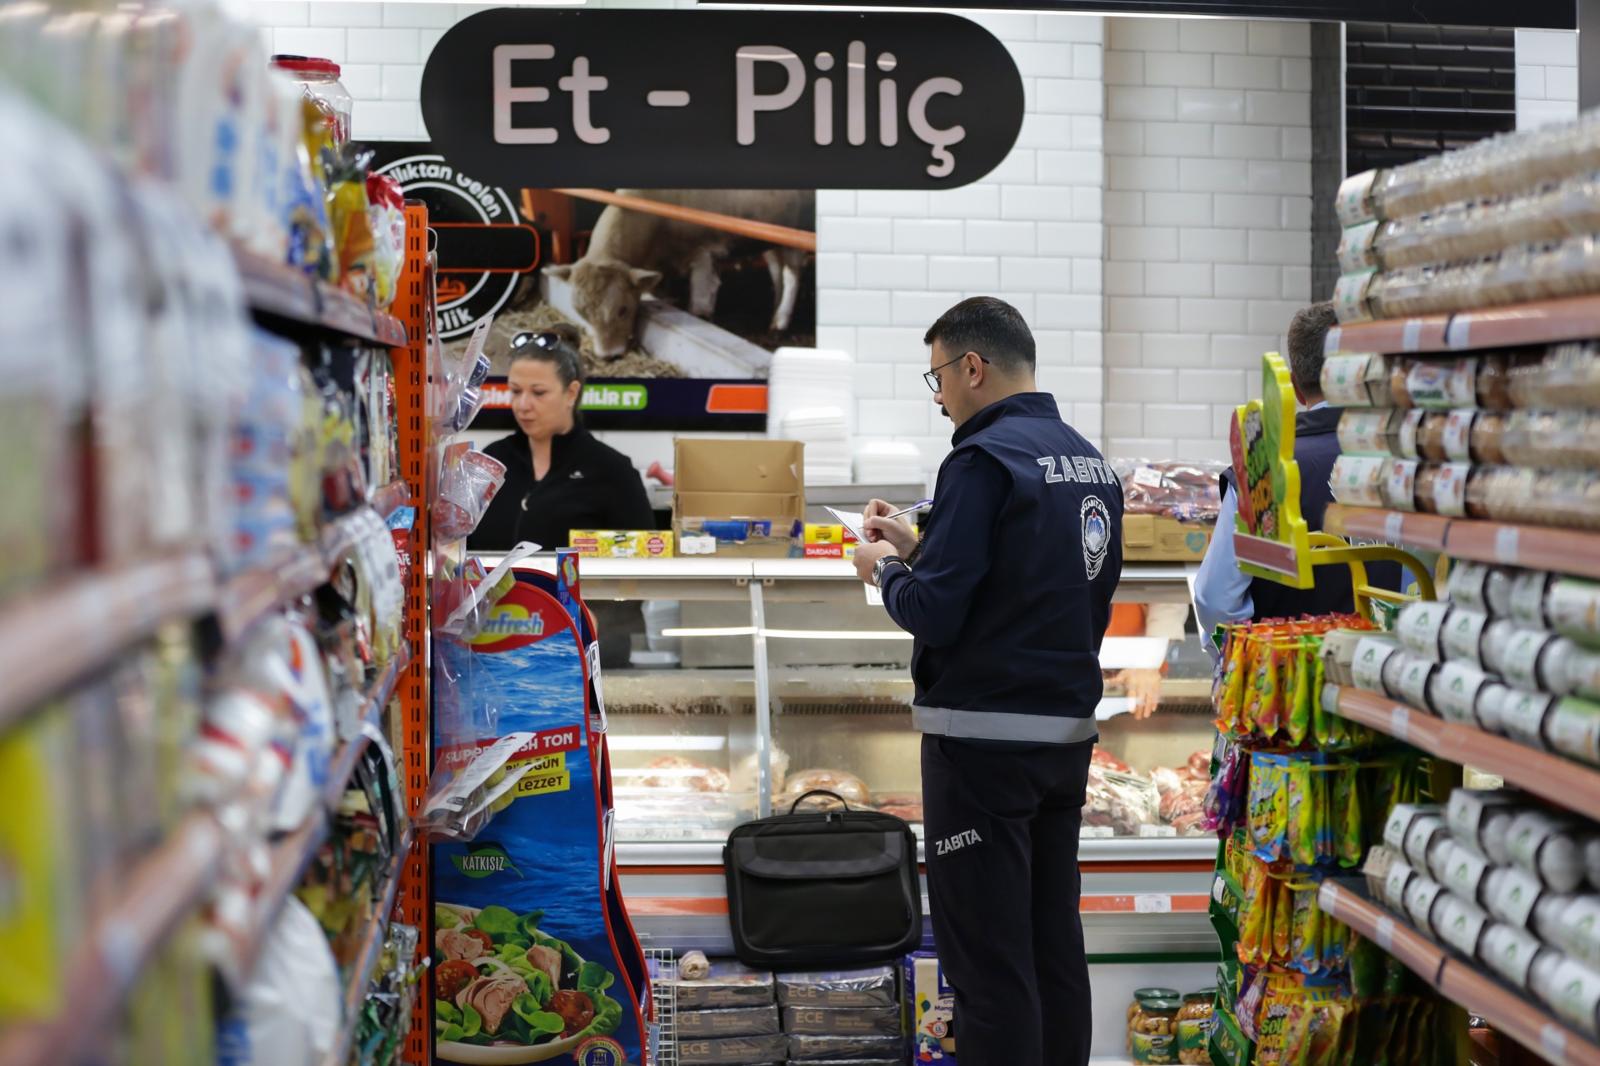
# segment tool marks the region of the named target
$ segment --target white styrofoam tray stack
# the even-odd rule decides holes
[[[853,466],[855,483],[865,485],[902,484],[925,484],[927,475],[919,448],[912,443],[881,440],[861,441],[855,449]]]
[[[813,485],[846,484],[850,482],[852,418],[854,406],[854,379],[853,360],[849,353],[836,350],[784,347],[773,353],[769,381],[768,406],[768,431],[771,438],[799,440],[806,445],[805,462],[806,483]]]

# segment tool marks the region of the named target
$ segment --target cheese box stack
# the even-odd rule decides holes
[[[884,966],[844,971],[778,974],[776,982],[784,1032],[788,1041],[788,1060],[793,1063],[817,1064],[842,1061],[879,1066],[903,1063],[905,1051],[898,980],[894,967]]]
[[[788,1044],[781,1032],[773,975],[749,969],[734,960],[711,960],[709,975],[696,979],[677,978],[674,983],[678,1061],[682,1066],[764,1066],[785,1061]]]

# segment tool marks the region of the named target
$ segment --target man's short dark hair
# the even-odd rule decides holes
[[[1327,332],[1337,323],[1333,303],[1321,302],[1301,309],[1293,316],[1288,333],[1288,360],[1293,384],[1304,394],[1320,395],[1322,391],[1320,379],[1323,365]]]
[[[1015,307],[995,297],[972,297],[951,307],[927,331],[923,341],[928,346],[938,340],[953,357],[972,350],[1006,372],[1035,369],[1036,363],[1036,346],[1031,332],[1023,317]]]

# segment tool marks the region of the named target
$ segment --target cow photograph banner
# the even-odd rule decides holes
[[[425,142],[377,142],[374,168],[399,180],[406,196],[426,202],[437,243],[440,331],[447,346],[463,344],[481,319],[495,316],[487,349],[496,364],[475,429],[514,429],[504,379],[511,338],[568,324],[578,329],[587,383],[581,404],[586,422],[595,429],[765,430],[767,370],[776,348],[815,346],[815,193],[810,190],[511,189],[487,183]]]

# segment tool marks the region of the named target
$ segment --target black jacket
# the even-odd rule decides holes
[[[914,722],[924,732],[956,737],[1026,743],[1082,743],[1096,738],[1095,711],[1103,691],[1098,656],[1121,571],[1123,493],[1118,479],[1097,450],[1062,419],[1052,395],[1027,392],[985,407],[957,430],[938,476],[933,507],[911,567],[888,567],[882,580],[884,605],[895,622],[913,635]]]
[[[579,425],[566,434],[553,438],[550,467],[543,479],[534,480],[529,439],[520,430],[489,445],[484,451],[507,466],[506,479],[468,543],[476,551],[503,551],[526,539],[547,550],[568,546],[571,529],[646,530],[655,528],[655,519],[642,479],[626,456],[594,438],[586,429]]]
[[[1341,451],[1336,430],[1344,409],[1329,406],[1296,414],[1294,458],[1299,468],[1301,514],[1311,532],[1322,531],[1327,507],[1333,500],[1330,484],[1332,469]],[[1260,577],[1252,579],[1250,590],[1255,620],[1353,612],[1354,602],[1349,568],[1341,565],[1316,568],[1312,589],[1300,590]],[[1391,589],[1401,588],[1400,568],[1392,563],[1367,564],[1368,581],[1375,586]],[[1222,474],[1222,492],[1234,491],[1232,469]]]

